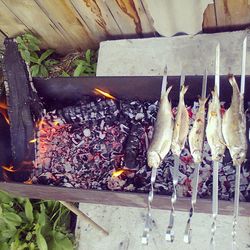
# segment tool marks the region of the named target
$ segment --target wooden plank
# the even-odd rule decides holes
[[[217,22],[217,26],[219,27],[223,27],[232,28],[236,26],[242,27],[241,26],[250,24],[250,6],[248,2],[248,0],[237,0],[239,1],[231,0],[215,0],[215,7]]]
[[[62,200],[72,202],[80,202],[97,204],[114,205],[132,207],[147,207],[147,194],[136,193],[120,192],[105,191],[89,190],[48,186],[44,185],[32,185],[17,183],[4,182],[0,182],[0,189],[8,192],[16,196],[20,197],[20,196],[38,199],[51,200]],[[153,204],[153,208],[160,209],[164,209],[171,210],[171,197],[163,195],[155,195]],[[196,207],[196,212],[211,213],[211,200],[203,199],[198,199]],[[224,214],[231,215],[233,210],[233,202],[229,201],[219,201],[219,213]],[[190,204],[190,198],[178,198],[178,201],[175,206],[176,210],[181,211],[188,211]],[[250,203],[246,202],[240,202],[240,216],[250,216]]]
[[[1,31],[0,29],[0,49],[4,47],[3,43],[4,43],[5,36]]]
[[[123,35],[129,35],[142,36],[142,29],[140,17],[139,17],[133,1],[125,0],[114,0],[116,1],[109,0],[105,0],[105,2],[108,8],[112,14],[119,26],[121,30]]]
[[[89,29],[92,33],[96,42],[98,42],[106,39],[110,37],[111,36],[121,36],[121,31],[109,10],[103,1],[85,0],[70,0],[71,3],[74,8],[76,13],[78,13],[80,17],[80,21],[85,23],[88,27]]]
[[[216,29],[217,25],[217,22],[215,12],[215,5],[213,4],[209,4],[203,14],[203,22],[202,27],[204,32],[210,31],[214,29]]]
[[[39,7],[35,1],[23,0],[24,1],[14,0],[1,0],[14,15],[23,23],[35,34],[36,34],[41,38],[43,42],[43,46],[44,46],[56,49],[59,53],[66,53],[72,50],[72,48],[67,42],[67,41],[58,29],[45,14]]]
[[[94,47],[95,44],[93,43],[92,36],[88,30],[86,26],[79,21],[77,16],[69,1],[67,0],[52,0],[54,1],[46,0],[34,0],[39,6],[41,10],[45,13],[48,18],[55,26],[65,39],[67,44],[69,45],[74,49],[83,49]]]
[[[9,37],[14,37],[17,35],[28,31],[28,29],[23,22],[16,17],[7,7],[4,3],[0,0],[0,29]]]

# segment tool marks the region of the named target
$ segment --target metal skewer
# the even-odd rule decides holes
[[[193,215],[194,211],[194,205],[196,204],[197,200],[198,187],[199,171],[201,163],[195,163],[194,177],[192,185],[192,190],[191,207],[189,213],[189,218],[188,218],[184,234],[184,239],[183,239],[185,243],[191,243],[191,231],[192,233],[191,224],[191,219]],[[206,68],[203,76],[202,89],[202,96],[201,94],[202,99],[205,99],[206,97],[207,79],[207,71]],[[204,132],[206,131],[203,131],[203,144],[204,142]]]
[[[214,161],[213,164],[213,183],[212,202],[212,213],[213,219],[211,227],[211,232],[210,247],[211,249],[215,249],[215,239],[216,225],[216,221],[218,213],[218,175],[219,163],[218,161]],[[220,94],[220,67],[220,45],[219,43],[216,47],[216,52],[215,71],[215,88],[216,86],[218,93],[218,97]]]
[[[236,229],[239,211],[239,207],[240,189],[240,179],[241,165],[237,165],[239,166],[235,166],[236,170],[235,183],[235,187],[234,206],[233,224],[232,231],[232,250],[237,249],[236,242]],[[244,96],[245,92],[245,79],[246,59],[247,41],[247,37],[245,37],[245,39],[243,41],[242,60],[242,66],[240,91],[242,96]]]
[[[165,239],[170,242],[173,242],[174,240],[174,229],[173,231],[174,223],[175,211],[174,204],[176,203],[177,197],[177,192],[176,188],[178,183],[178,174],[180,158],[180,155],[174,155],[174,165],[172,177],[173,179],[173,193],[171,199],[171,208],[169,222],[166,232]],[[185,77],[185,76],[182,68],[181,73],[180,84],[180,88],[181,90],[183,83],[184,85]]]
[[[148,244],[149,234],[149,233],[152,229],[152,220],[151,205],[153,201],[154,193],[154,185],[156,180],[157,172],[157,168],[152,168],[150,184],[150,191],[148,196],[147,213],[146,218],[145,225],[141,241],[143,245],[144,244],[146,245]],[[161,98],[162,98],[166,90],[167,84],[167,64],[164,69],[163,79],[162,79]]]

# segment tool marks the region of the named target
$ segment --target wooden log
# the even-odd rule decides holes
[[[31,185],[19,183],[4,182],[0,182],[0,189],[8,192],[15,196],[21,196],[38,199],[58,200],[72,202],[79,202],[97,204],[112,205],[134,207],[147,207],[147,202],[148,194],[121,192],[117,192],[93,190],[88,190],[59,187],[55,187],[43,185]],[[163,195],[155,195],[153,204],[153,208],[171,210],[171,197]],[[197,203],[195,208],[196,212],[209,213],[211,214],[211,200],[205,199],[198,199]],[[232,215],[233,209],[233,203],[230,201],[219,201],[219,214]],[[188,211],[190,204],[190,198],[178,198],[178,201],[175,207],[177,211]],[[250,202],[240,202],[240,216],[250,216]]]

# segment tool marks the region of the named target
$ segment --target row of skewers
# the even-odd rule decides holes
[[[184,235],[184,242],[191,243],[191,222],[197,198],[197,194],[199,170],[202,158],[204,140],[205,134],[210,147],[213,163],[213,190],[212,205],[213,221],[211,227],[211,235],[210,246],[213,250],[215,246],[216,220],[218,213],[218,174],[219,162],[222,161],[226,147],[228,148],[234,165],[236,169],[236,179],[234,205],[234,211],[232,235],[232,249],[236,249],[236,229],[239,206],[240,169],[246,158],[247,147],[246,128],[246,118],[244,110],[245,74],[247,37],[243,42],[242,71],[240,91],[236,81],[233,75],[229,75],[229,82],[232,86],[233,92],[230,106],[222,117],[220,101],[219,97],[220,85],[219,63],[220,59],[220,45],[218,44],[216,48],[215,73],[215,84],[211,99],[208,105],[207,124],[206,123],[206,113],[205,106],[208,99],[206,97],[207,77],[206,70],[203,78],[201,98],[199,100],[199,108],[193,125],[189,133],[189,115],[184,100],[184,96],[188,89],[184,84],[184,78],[182,74],[180,84],[181,88],[180,93],[177,113],[175,119],[173,116],[171,103],[168,97],[172,87],[169,87],[166,91],[167,79],[167,68],[165,69],[163,78],[161,99],[156,121],[153,138],[148,150],[147,157],[148,166],[152,168],[151,181],[151,188],[148,198],[148,210],[145,227],[142,238],[142,243],[147,245],[152,222],[151,206],[154,194],[154,185],[157,173],[157,169],[170,150],[174,156],[174,166],[172,174],[173,182],[173,193],[171,199],[171,207],[169,222],[166,232],[166,240],[171,242],[174,241],[174,226],[175,210],[174,205],[177,199],[176,187],[178,183],[178,172],[180,155],[186,141],[188,141],[195,169],[192,191],[191,205]]]

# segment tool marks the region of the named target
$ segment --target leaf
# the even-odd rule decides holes
[[[21,51],[21,55],[23,59],[23,60],[29,64],[30,62],[30,52],[27,50],[21,50],[20,53]]]
[[[70,76],[66,71],[62,71],[61,75],[59,76],[65,77],[69,77]]]
[[[6,193],[7,192],[0,191],[0,203],[9,203],[14,199]]]
[[[72,241],[64,234],[58,231],[53,231],[52,234],[52,238],[48,244],[49,248],[49,249],[58,250],[73,250],[74,248]]]
[[[1,243],[0,246],[0,250],[9,250],[9,246],[7,242],[3,242],[5,243]]]
[[[3,218],[5,222],[9,224],[10,223],[12,223],[16,225],[17,226],[21,224],[22,222],[22,220],[20,216],[12,212],[4,212],[3,214]]]
[[[36,231],[36,240],[39,250],[48,250],[48,247],[44,237],[43,236],[40,231],[40,229],[39,227]]]
[[[83,68],[83,62],[80,62],[74,71],[73,76],[77,77],[81,75]]]
[[[25,203],[25,208],[24,206],[25,210],[25,214],[27,218],[29,221],[30,222],[32,223],[34,219],[33,212],[33,207],[29,199],[27,199]]]
[[[35,244],[32,242],[28,245],[29,249],[30,250],[35,250]]]
[[[43,65],[40,65],[39,76],[44,77],[48,77],[48,72],[47,68]]]
[[[54,51],[53,49],[49,49],[45,51],[41,56],[39,60],[40,60],[41,63],[43,61],[50,56]]]
[[[59,63],[59,61],[54,59],[49,59],[45,61],[44,64],[46,67],[50,67]]]
[[[90,65],[91,61],[91,51],[89,48],[85,53],[86,62],[87,61]]]
[[[16,37],[16,42],[20,44],[24,43],[23,42],[23,39],[19,36]]]
[[[37,64],[32,66],[31,67],[30,69],[32,77],[34,77],[38,76],[40,68],[40,65]]]

